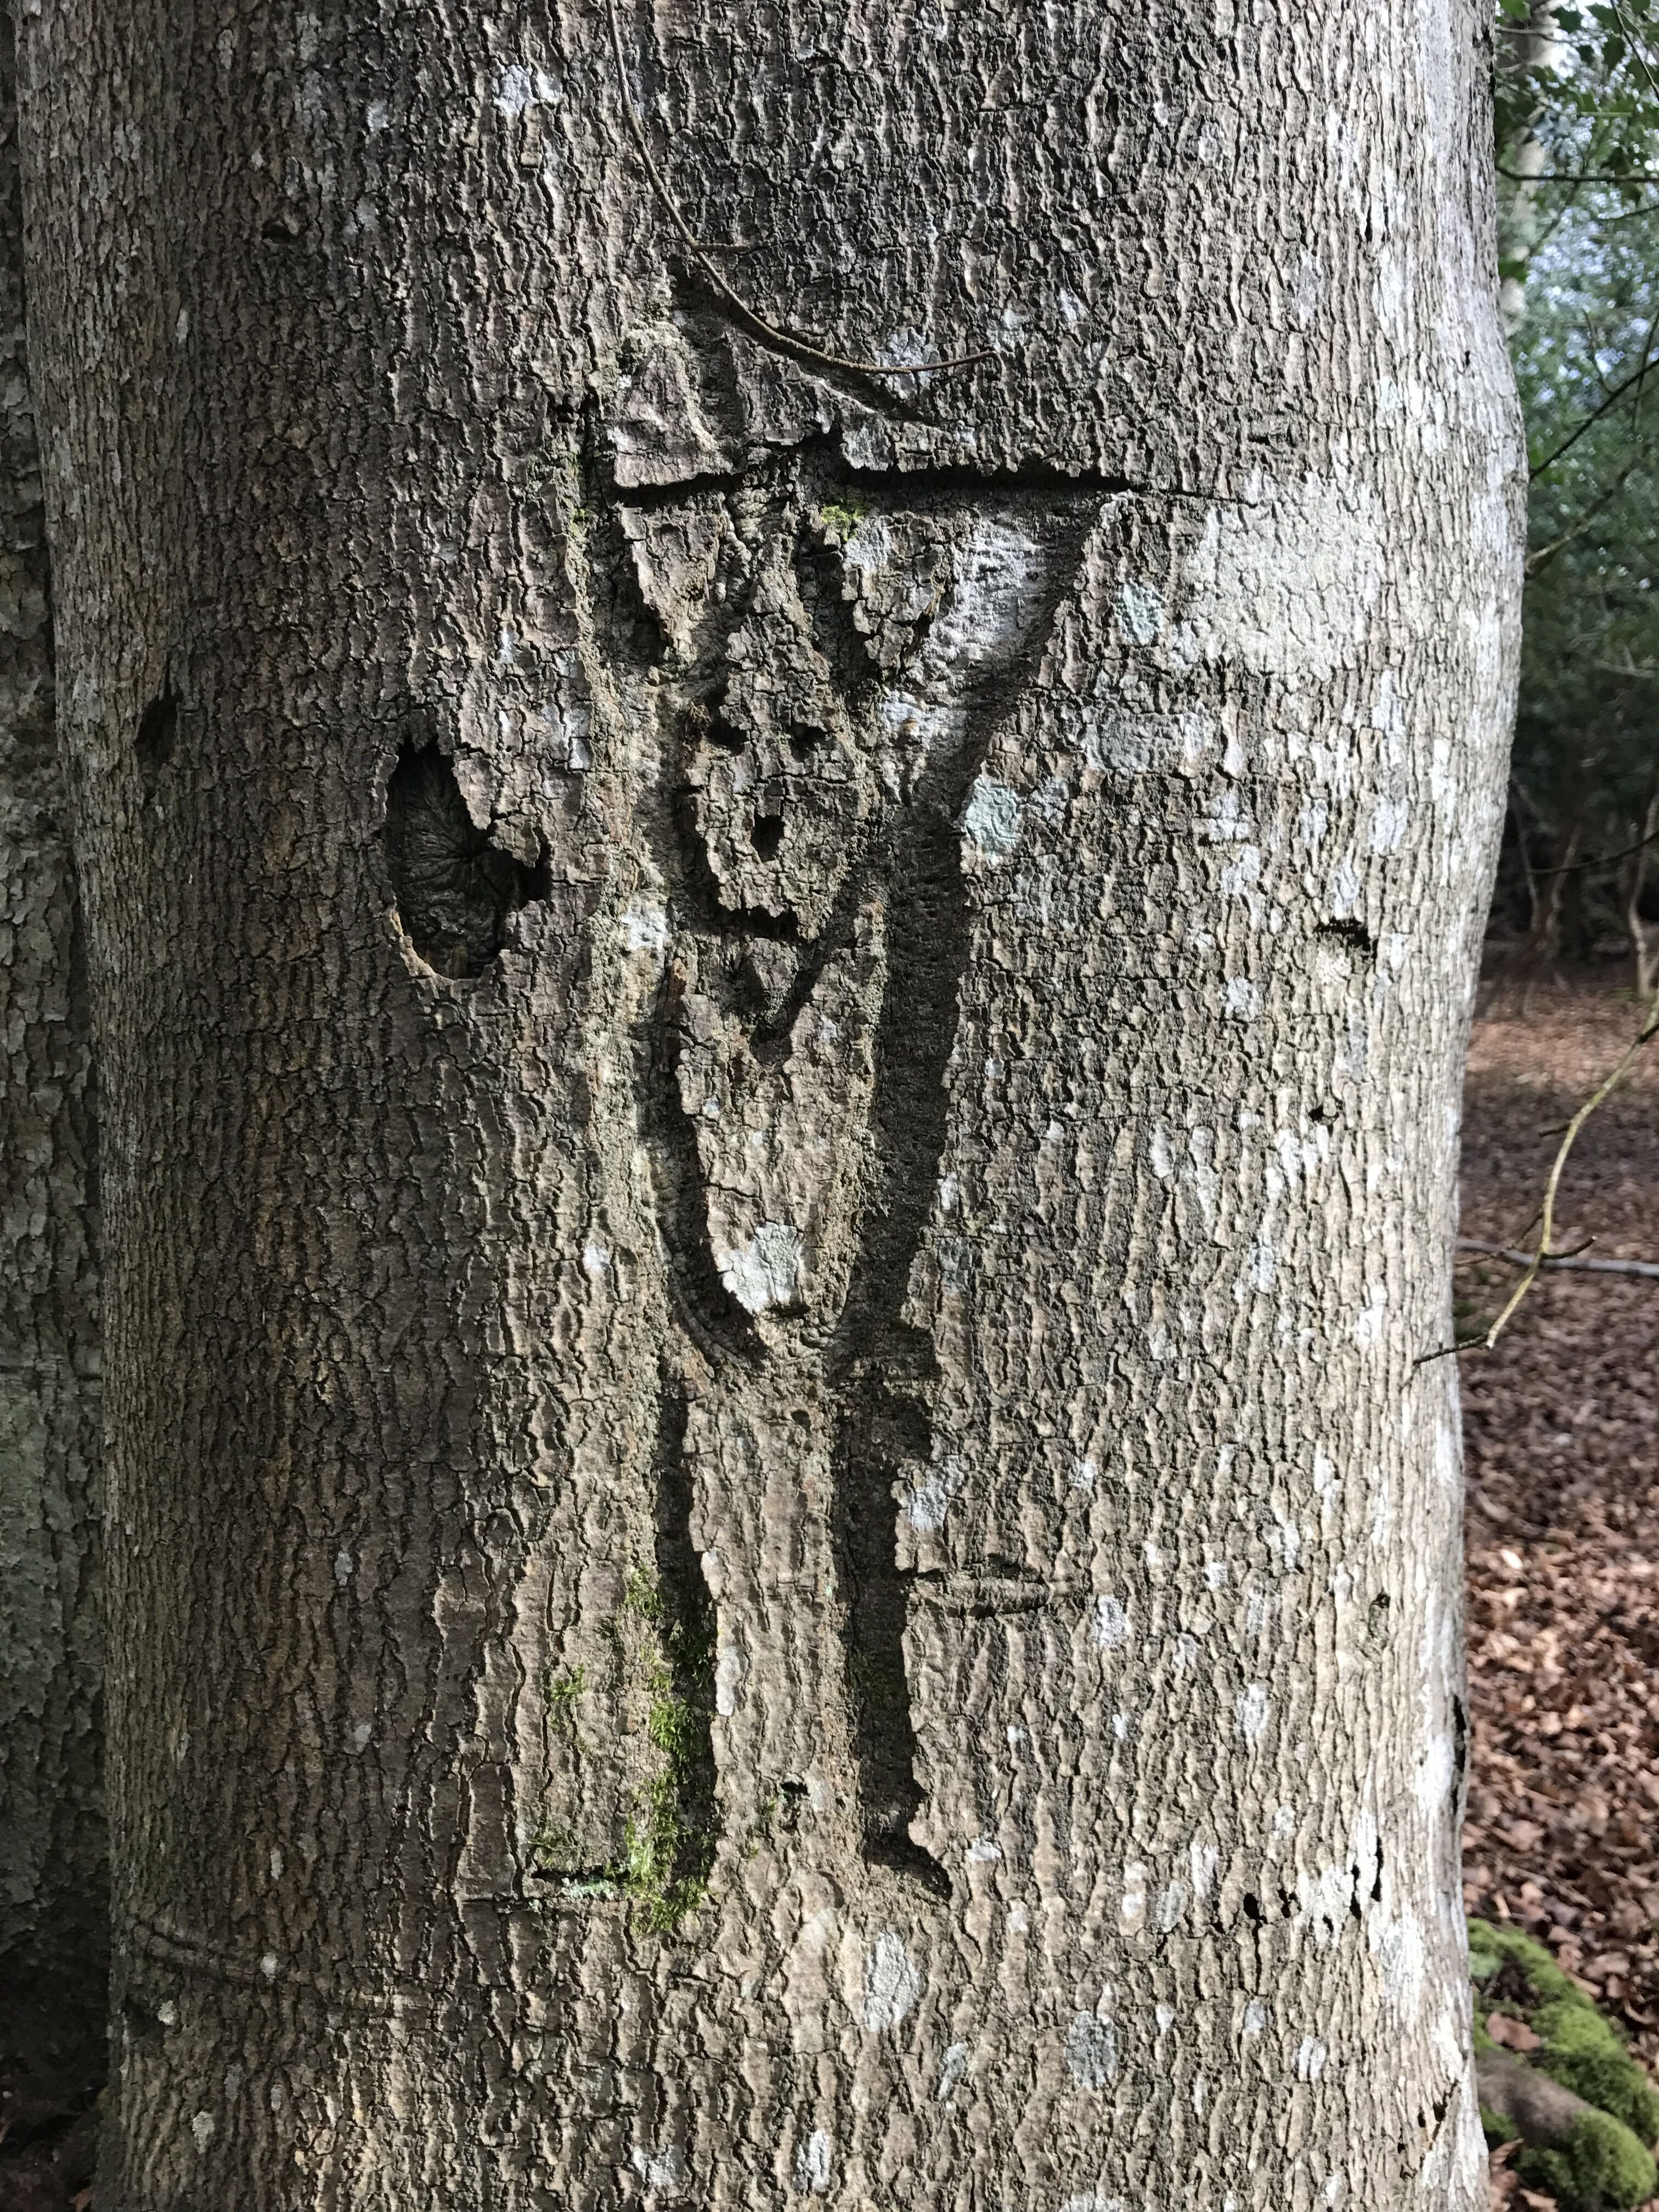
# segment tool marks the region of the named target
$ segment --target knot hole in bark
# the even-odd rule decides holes
[[[489,832],[473,823],[451,764],[434,744],[404,746],[389,785],[386,822],[386,858],[401,923],[420,957],[439,973],[455,977],[476,977],[502,949],[508,917],[527,903],[547,897],[549,886],[545,859],[532,868],[493,842]]]
[[[1324,922],[1317,926],[1315,935],[1328,945],[1345,948],[1363,961],[1370,962],[1376,958],[1376,943],[1370,931],[1356,918]]]
[[[139,719],[135,742],[135,752],[143,785],[147,793],[154,790],[162,770],[169,764],[173,756],[178,716],[178,703],[171,690],[170,681],[165,679],[162,692],[145,708]]]

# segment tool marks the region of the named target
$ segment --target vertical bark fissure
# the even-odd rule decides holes
[[[672,1922],[700,1899],[714,1858],[717,1820],[713,1735],[714,1647],[714,1609],[693,1537],[693,1471],[686,1449],[687,1409],[682,1381],[665,1371],[662,1382],[661,1413],[655,1471],[658,1521],[655,1561],[663,1611],[663,1686],[656,1707],[656,1748],[662,1756],[662,1865],[656,1877]]]

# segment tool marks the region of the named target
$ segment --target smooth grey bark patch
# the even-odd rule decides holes
[[[387,860],[401,923],[422,961],[441,974],[459,977],[477,976],[501,948],[507,916],[548,893],[544,867],[529,868],[491,842],[489,831],[473,823],[450,763],[434,744],[404,747],[388,787],[386,825]]]

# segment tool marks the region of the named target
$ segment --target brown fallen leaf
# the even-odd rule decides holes
[[[1629,1972],[1629,1960],[1626,1954],[1615,1951],[1602,1954],[1600,1958],[1586,1965],[1584,1971],[1585,1978],[1594,1981],[1613,1978],[1624,1978]]]
[[[1486,2021],[1486,2032],[1493,2042],[1516,2052],[1528,2052],[1541,2047],[1541,2039],[1522,2022],[1501,2013],[1492,2013]]]

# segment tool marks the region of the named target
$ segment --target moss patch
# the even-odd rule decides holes
[[[823,503],[819,509],[819,520],[825,528],[843,541],[852,536],[869,510],[867,503],[860,502],[849,493],[843,501]]]
[[[1561,1969],[1546,1948],[1518,1929],[1477,1920],[1469,1923],[1470,1968],[1479,2001],[1486,2011],[1506,2009],[1497,1999],[1514,1983],[1519,1982],[1518,2013],[1555,2000],[1575,2002],[1593,2011],[1589,2000]],[[1494,1990],[1494,1982],[1505,1984],[1502,1992]]]
[[[1632,2060],[1615,2027],[1581,1996],[1576,2004],[1559,2000],[1539,2008],[1528,2022],[1543,2039],[1543,2048],[1532,2060],[1585,2100],[1617,2118],[1645,2144],[1659,2137],[1659,2098],[1641,2067]]]
[[[637,1569],[627,1577],[623,1608],[646,1630],[637,1660],[646,1703],[645,1735],[652,1754],[649,1771],[635,1789],[624,1826],[623,1854],[617,1865],[605,1871],[620,1893],[638,1901],[647,1927],[654,1934],[671,1935],[702,1899],[714,1854],[713,1810],[714,1769],[708,1729],[714,1671],[713,1622],[706,1600],[675,1606],[656,1577]]]
[[[1603,2212],[1639,2206],[1659,2190],[1659,2171],[1648,2148],[1659,2135],[1659,2095],[1618,2032],[1543,1946],[1517,1929],[1476,1921],[1470,1923],[1470,1968],[1475,1998],[1474,2041],[1477,2055],[1493,2047],[1485,2023],[1493,2012],[1520,2019],[1540,2038],[1540,2048],[1526,2054],[1526,2062],[1597,2108],[1579,2116],[1565,2142],[1553,2147],[1530,2146],[1516,2157],[1514,2169],[1527,2186],[1552,2193],[1565,2212]],[[1513,2124],[1482,2110],[1489,2144],[1513,2139]]]
[[[574,1741],[577,1740],[577,1712],[580,1698],[586,1687],[586,1668],[579,1666],[550,1679],[547,1695],[550,1725],[556,1732]]]
[[[1654,2160],[1626,2127],[1606,2112],[1592,2110],[1579,2115],[1565,2142],[1557,2148],[1528,2148],[1515,2160],[1516,2172],[1528,2187],[1551,2192],[1565,2212],[1632,2212],[1655,2192],[1656,2172]]]
[[[587,1668],[579,1665],[548,1673],[545,1688],[549,1733],[574,1759],[579,1795],[585,1767],[595,1761],[603,1783],[618,1792],[621,1833],[608,1822],[599,1852],[550,1812],[544,1814],[532,1845],[533,1863],[569,1899],[624,1899],[651,1933],[670,1936],[702,1899],[714,1854],[714,1774],[709,1723],[714,1705],[714,1615],[699,1581],[687,1591],[641,1567],[626,1577],[620,1605],[609,1625],[617,1674],[604,1683],[607,1710],[613,1697],[620,1710],[615,1738],[597,1745],[582,1729],[582,1707],[590,1688]]]

